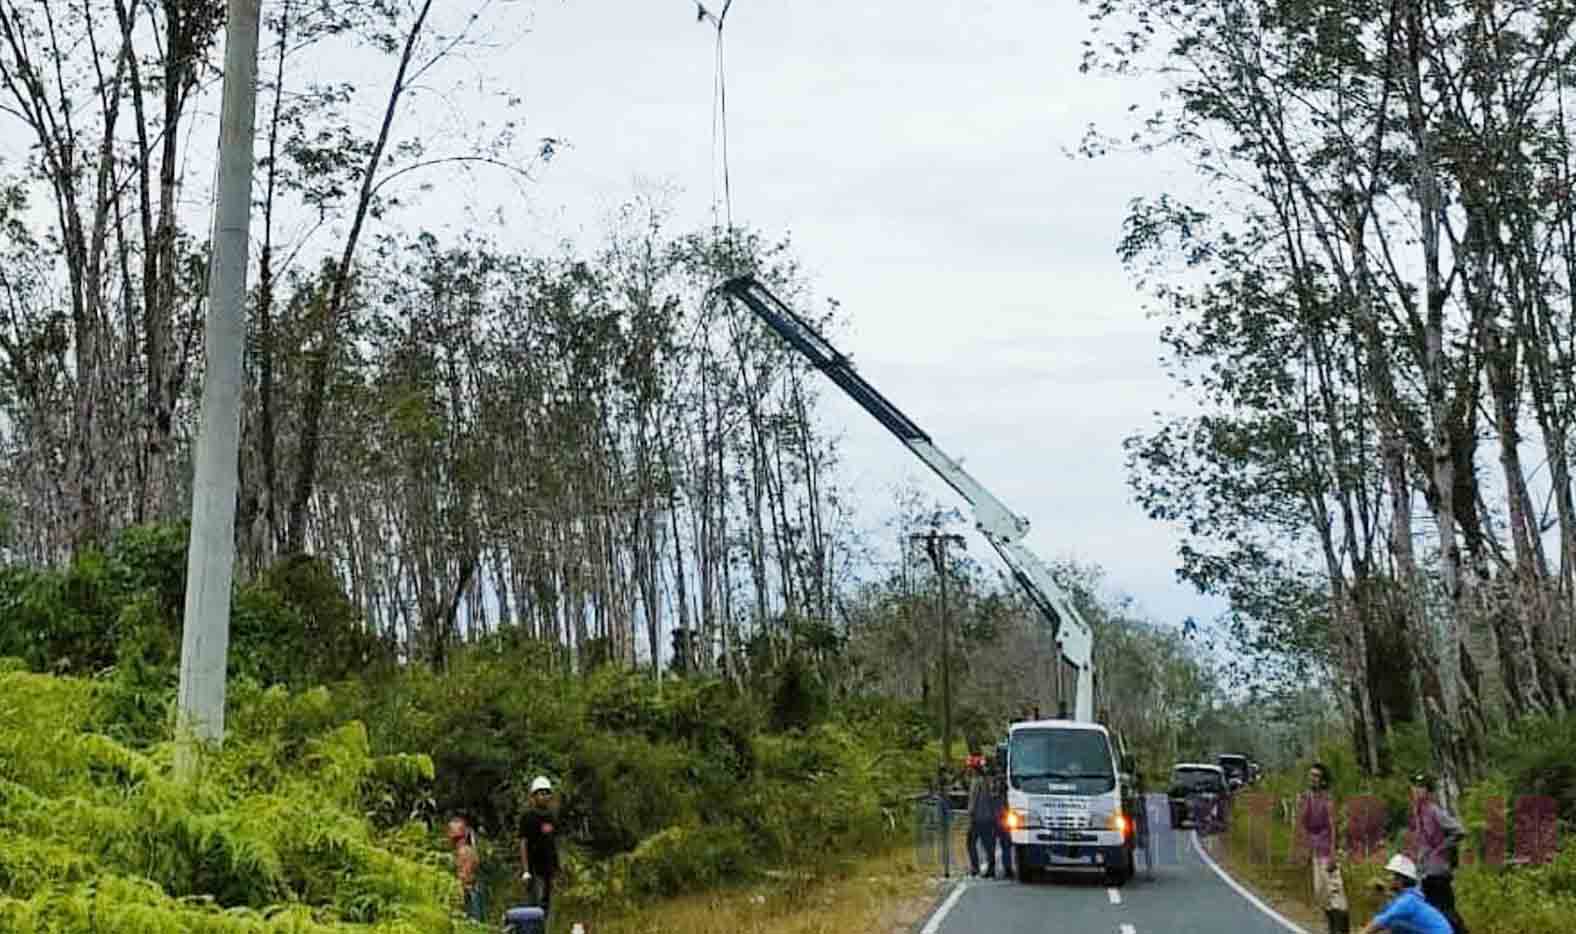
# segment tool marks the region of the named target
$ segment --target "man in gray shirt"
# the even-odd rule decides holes
[[[1000,808],[995,792],[995,784],[982,766],[975,771],[969,787],[968,806],[970,825],[968,833],[968,851],[972,875],[995,876],[996,823]],[[976,844],[982,847],[986,855],[987,868],[984,873],[980,873],[980,863],[976,853]]]
[[[1409,825],[1412,855],[1421,877],[1420,889],[1425,900],[1447,918],[1455,934],[1467,934],[1467,926],[1456,911],[1453,887],[1453,874],[1459,845],[1465,836],[1463,824],[1439,803],[1436,797],[1436,780],[1428,774],[1418,773],[1411,780],[1411,811]]]

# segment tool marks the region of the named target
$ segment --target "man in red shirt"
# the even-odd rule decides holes
[[[454,860],[456,875],[461,887],[465,914],[471,921],[484,922],[484,912],[478,875],[479,859],[474,842],[474,836],[466,819],[458,815],[451,818],[447,826],[447,835],[454,849]]]
[[[1299,844],[1310,855],[1315,902],[1325,913],[1330,934],[1349,934],[1349,908],[1338,858],[1336,809],[1330,790],[1330,772],[1323,763],[1314,763],[1308,771],[1309,788],[1300,802],[1296,828]]]

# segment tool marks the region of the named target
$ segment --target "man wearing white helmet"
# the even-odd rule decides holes
[[[546,913],[550,910],[553,882],[559,866],[557,847],[556,818],[551,809],[552,784],[545,776],[537,776],[529,786],[529,806],[520,822],[520,857],[522,869],[522,879],[527,885],[530,901]]]
[[[1395,854],[1386,866],[1391,878],[1390,888],[1397,896],[1363,929],[1363,934],[1375,934],[1381,930],[1397,934],[1451,934],[1452,928],[1445,916],[1427,902],[1417,887],[1419,876],[1417,867],[1413,860],[1402,854]]]

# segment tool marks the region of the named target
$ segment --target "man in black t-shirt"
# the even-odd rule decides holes
[[[520,821],[520,854],[522,870],[522,880],[526,883],[531,903],[543,909],[544,913],[550,910],[553,881],[558,869],[557,834],[556,817],[551,810],[552,785],[545,776],[538,776],[531,784],[529,792],[530,805]]]

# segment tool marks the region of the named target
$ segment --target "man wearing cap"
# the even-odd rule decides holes
[[[1391,877],[1390,889],[1397,895],[1364,929],[1362,934],[1375,934],[1381,930],[1397,934],[1451,934],[1450,922],[1424,899],[1417,887],[1418,871],[1416,864],[1408,857],[1397,853],[1385,867]]]
[[[1417,773],[1411,779],[1411,810],[1409,824],[1412,857],[1420,872],[1420,890],[1426,901],[1448,919],[1455,934],[1468,934],[1465,924],[1456,912],[1453,888],[1453,871],[1457,849],[1465,834],[1462,824],[1440,804],[1435,796],[1437,782],[1427,773]]]
[[[549,911],[554,878],[559,866],[557,847],[556,818],[551,809],[552,785],[545,776],[537,776],[529,787],[529,807],[520,822],[520,855],[522,870],[522,881],[526,883],[530,901],[545,913]]]

